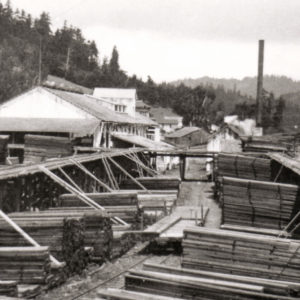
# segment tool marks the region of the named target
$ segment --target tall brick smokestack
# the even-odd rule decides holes
[[[262,106],[263,82],[263,74],[264,54],[264,40],[259,40],[259,44],[258,63],[258,69],[257,84],[257,88],[256,107],[256,120],[257,126],[262,126]]]

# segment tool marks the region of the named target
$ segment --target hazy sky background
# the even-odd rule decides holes
[[[64,20],[73,25],[80,28],[86,38],[95,40],[99,50],[101,59],[104,55],[110,56],[113,46],[117,46],[120,56],[120,66],[130,75],[135,74],[145,79],[149,74],[155,81],[168,81],[184,78],[194,78],[204,76],[231,78],[242,78],[246,76],[254,76],[257,72],[257,57],[258,39],[265,39],[265,73],[289,76],[300,81],[300,0],[119,0],[11,0],[13,7],[22,9],[36,17],[43,11],[49,12],[51,17],[53,30],[63,25]]]

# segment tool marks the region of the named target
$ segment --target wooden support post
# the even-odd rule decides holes
[[[130,174],[122,167],[115,161],[110,157],[107,158],[118,168],[127,176],[140,187],[144,190],[148,192],[150,194],[152,193],[148,190],[139,182]]]
[[[1,210],[0,211],[0,216],[11,226],[21,235],[23,236],[26,241],[27,241],[32,245],[36,247],[42,247],[33,239],[18,225],[12,220]],[[60,266],[63,264],[57,260],[51,255],[50,254],[50,259],[55,265]]]
[[[72,183],[74,187],[78,189],[80,192],[84,193],[84,192],[71,178],[61,167],[58,167],[59,171]]]
[[[79,191],[75,188],[56,175],[45,167],[43,166],[39,166],[39,169],[63,187],[74,195],[75,195],[85,203],[91,207],[97,210],[98,209],[104,211],[105,211],[105,208],[101,206],[93,200],[88,197],[83,193]],[[118,217],[113,217],[112,219],[116,220],[120,223],[124,225],[128,225],[128,223],[127,223]]]
[[[97,182],[98,182],[100,186],[101,186],[110,192],[113,192],[113,190],[107,185],[103,182],[101,181],[85,167],[80,163],[74,159],[70,159],[71,163],[72,162],[79,168],[92,178]]]

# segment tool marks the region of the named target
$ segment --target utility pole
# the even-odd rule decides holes
[[[263,105],[262,101],[263,93],[263,75],[264,55],[264,40],[259,40],[259,44],[258,63],[258,68],[257,87],[256,107],[256,122],[257,126],[262,126],[262,111]]]

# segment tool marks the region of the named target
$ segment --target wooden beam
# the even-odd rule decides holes
[[[58,167],[58,170],[72,183],[74,187],[78,189],[80,192],[84,193],[84,192],[72,179],[61,167]]]
[[[91,207],[95,209],[99,209],[100,210],[105,211],[105,208],[101,206],[97,203],[88,197],[87,198],[86,194],[79,191],[49,170],[43,166],[39,166],[40,170],[43,172],[63,187],[70,192],[75,195],[84,202]],[[127,223],[118,217],[114,217],[113,216],[112,221],[116,221],[124,225],[128,225]]]
[[[93,174],[83,165],[74,159],[72,158],[69,160],[71,161],[79,168],[92,178],[101,186],[110,192],[114,191],[112,190],[114,189],[112,189],[107,185],[103,182],[101,181]]]
[[[148,190],[139,182],[130,174],[122,167],[115,161],[112,158],[108,157],[109,160],[118,168],[126,175],[132,180],[140,187],[144,190],[148,192],[150,194],[152,193]]]
[[[27,241],[32,245],[36,247],[42,247],[33,239],[18,225],[12,220],[1,210],[0,211],[0,216],[10,225],[21,235],[23,236],[26,241]],[[63,264],[57,260],[51,255],[50,254],[50,259],[55,265],[60,266]]]

